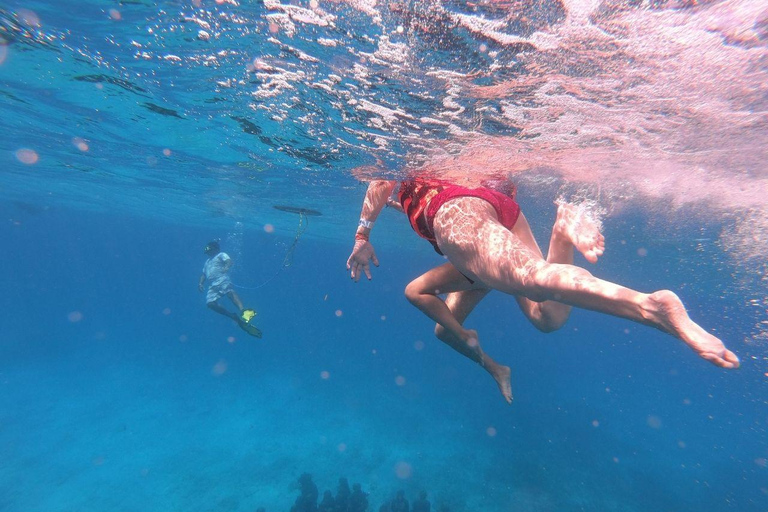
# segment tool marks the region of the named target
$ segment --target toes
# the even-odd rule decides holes
[[[700,354],[702,358],[718,366],[723,367],[723,364],[727,362],[718,355],[713,353],[705,352]]]
[[[587,261],[593,264],[597,262],[599,257],[602,253],[602,251],[597,251],[593,249],[594,250],[589,250],[584,252],[584,256]]]
[[[706,352],[700,353],[701,357],[715,365],[723,368],[730,369],[738,368],[740,364],[737,356],[732,352],[728,350],[725,350],[722,355],[718,353]]]
[[[511,389],[511,385],[509,386],[504,386],[502,393],[503,397],[508,404],[511,404],[513,400],[513,397]]]

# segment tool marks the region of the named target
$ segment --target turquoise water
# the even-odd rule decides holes
[[[336,488],[340,476],[362,485],[373,512],[402,489],[412,503],[423,489],[434,507],[459,512],[564,511],[768,511],[768,354],[765,347],[764,208],[748,195],[763,185],[761,125],[765,110],[747,91],[765,75],[732,76],[751,108],[723,112],[742,116],[740,147],[728,147],[717,125],[685,109],[633,104],[630,84],[623,105],[611,105],[594,81],[603,72],[577,48],[559,71],[532,65],[529,43],[548,53],[537,30],[560,35],[563,19],[580,19],[576,7],[558,4],[407,4],[402,8],[320,3],[326,25],[310,18],[310,5],[211,2],[82,2],[75,8],[60,2],[9,2],[0,5],[0,238],[4,241],[0,334],[0,511],[289,511],[298,494],[298,476],[310,472],[320,491]],[[510,297],[491,293],[468,320],[489,354],[512,367],[513,405],[507,406],[486,374],[432,337],[433,325],[402,296],[406,283],[442,261],[395,211],[383,211],[372,235],[381,264],[370,282],[351,283],[345,268],[365,188],[361,178],[392,177],[450,157],[464,177],[482,176],[514,161],[473,160],[483,147],[504,151],[518,138],[570,156],[514,171],[521,205],[541,246],[546,246],[558,196],[585,197],[601,207],[608,250],[591,272],[643,291],[667,288],[677,291],[695,319],[741,356],[742,369],[727,372],[702,361],[679,342],[650,328],[590,312],[576,310],[563,330],[543,335],[527,323]],[[487,88],[548,73],[564,87],[585,87],[565,112],[594,111],[580,125],[611,118],[613,108],[643,112],[606,138],[580,139],[565,122],[539,88],[484,99],[464,81],[451,83],[468,94],[454,97],[440,76],[490,71],[468,80]],[[264,339],[250,338],[233,323],[207,310],[197,287],[205,242],[218,237],[235,262],[233,277],[246,304],[255,308]],[[629,150],[620,133],[675,157],[673,165],[629,170],[607,155],[597,177],[579,165],[597,161],[590,148]],[[685,14],[689,26],[720,19],[729,2],[705,7],[604,5],[599,12]],[[717,140],[688,138],[690,152],[670,151],[675,135],[650,125],[665,119],[711,129]],[[711,55],[743,50],[748,59],[764,56],[764,35],[755,24],[756,43],[729,39]],[[317,209],[284,266],[299,225],[299,217],[271,208],[278,203]],[[494,30],[529,41],[506,44],[487,30],[470,30],[470,19],[508,20]],[[383,34],[412,51],[404,61],[389,52]],[[684,182],[692,182],[684,198],[655,192]],[[635,79],[650,69],[637,57]],[[537,125],[538,116],[552,116],[552,127]],[[531,110],[515,118],[512,105]],[[504,12],[530,14],[527,22]],[[710,145],[726,147],[714,157]]]

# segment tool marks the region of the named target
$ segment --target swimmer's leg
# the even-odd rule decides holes
[[[557,216],[553,226],[546,261],[550,263],[573,264],[574,258],[574,249],[578,249],[588,261],[595,263],[604,250],[604,238],[599,230],[599,225],[587,216],[584,211],[573,205],[561,202],[558,206]],[[551,300],[535,302],[522,296],[515,296],[522,311],[535,327],[544,332],[551,332],[563,326],[569,317],[572,306]],[[541,259],[543,257],[525,216],[521,212],[512,232]]]
[[[489,289],[472,285],[467,278],[457,271],[452,264],[448,263],[427,272],[410,283],[406,288],[405,293],[408,300],[433,320],[437,322],[435,333],[439,339],[461,354],[482,366],[493,377],[506,401],[510,403],[512,398],[509,367],[499,364],[482,351],[476,331],[463,328],[463,322],[476,305],[488,294]],[[437,295],[448,293],[445,302]]]
[[[415,279],[406,286],[405,293],[407,299],[430,318],[442,326],[455,338],[461,341],[461,346],[454,347],[458,351],[478,363],[482,363],[482,353],[477,343],[477,336],[475,331],[464,329],[446,304],[439,296],[440,294],[468,291],[473,289],[473,285],[450,263],[446,263],[429,271]]]
[[[239,296],[234,289],[230,289],[227,293],[227,295],[233,303],[238,309],[239,312],[242,313],[244,309],[243,303],[242,302]]]
[[[218,301],[215,301],[207,303],[208,308],[209,308],[215,312],[228,317],[234,320],[239,323],[240,320],[238,315],[229,311],[218,303]]]
[[[489,293],[491,289],[484,288],[450,293],[446,298],[446,304],[461,325],[477,304]],[[509,404],[512,400],[511,379],[511,371],[509,366],[498,363],[482,350],[482,365],[495,381],[503,397]],[[455,338],[441,325],[437,324],[434,332],[438,338],[451,346]]]
[[[521,310],[532,324],[542,332],[552,332],[563,326],[569,317],[571,310],[571,306],[552,300],[548,300],[539,302],[533,301],[524,296],[516,295],[515,298]],[[573,263],[573,245],[565,243],[562,238],[557,236],[555,228],[553,227],[547,261],[563,263]],[[513,229],[514,234],[539,258],[544,259],[525,216],[521,212]]]
[[[434,225],[437,242],[441,250],[460,271],[490,287],[511,294],[524,296],[534,301],[556,300],[563,303],[608,314],[652,326],[683,341],[703,358],[723,368],[737,368],[740,362],[734,353],[726,349],[721,340],[710,334],[690,319],[681,301],[673,292],[665,290],[646,294],[594,277],[585,269],[570,264],[548,263],[522,242],[520,238],[499,223],[493,207],[481,198],[463,197],[451,200],[442,206],[435,217]]]

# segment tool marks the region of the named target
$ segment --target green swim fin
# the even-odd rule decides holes
[[[243,330],[249,334],[258,338],[262,338],[262,333],[260,329],[250,323],[252,319],[256,316],[255,310],[249,309],[245,309],[241,314],[238,324]]]
[[[255,326],[250,324],[251,323],[240,322],[239,325],[244,331],[253,336],[258,338],[262,338],[262,331]]]

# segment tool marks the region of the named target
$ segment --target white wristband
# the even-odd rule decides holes
[[[359,221],[359,226],[368,229],[372,229],[374,222],[366,220],[361,218]]]

